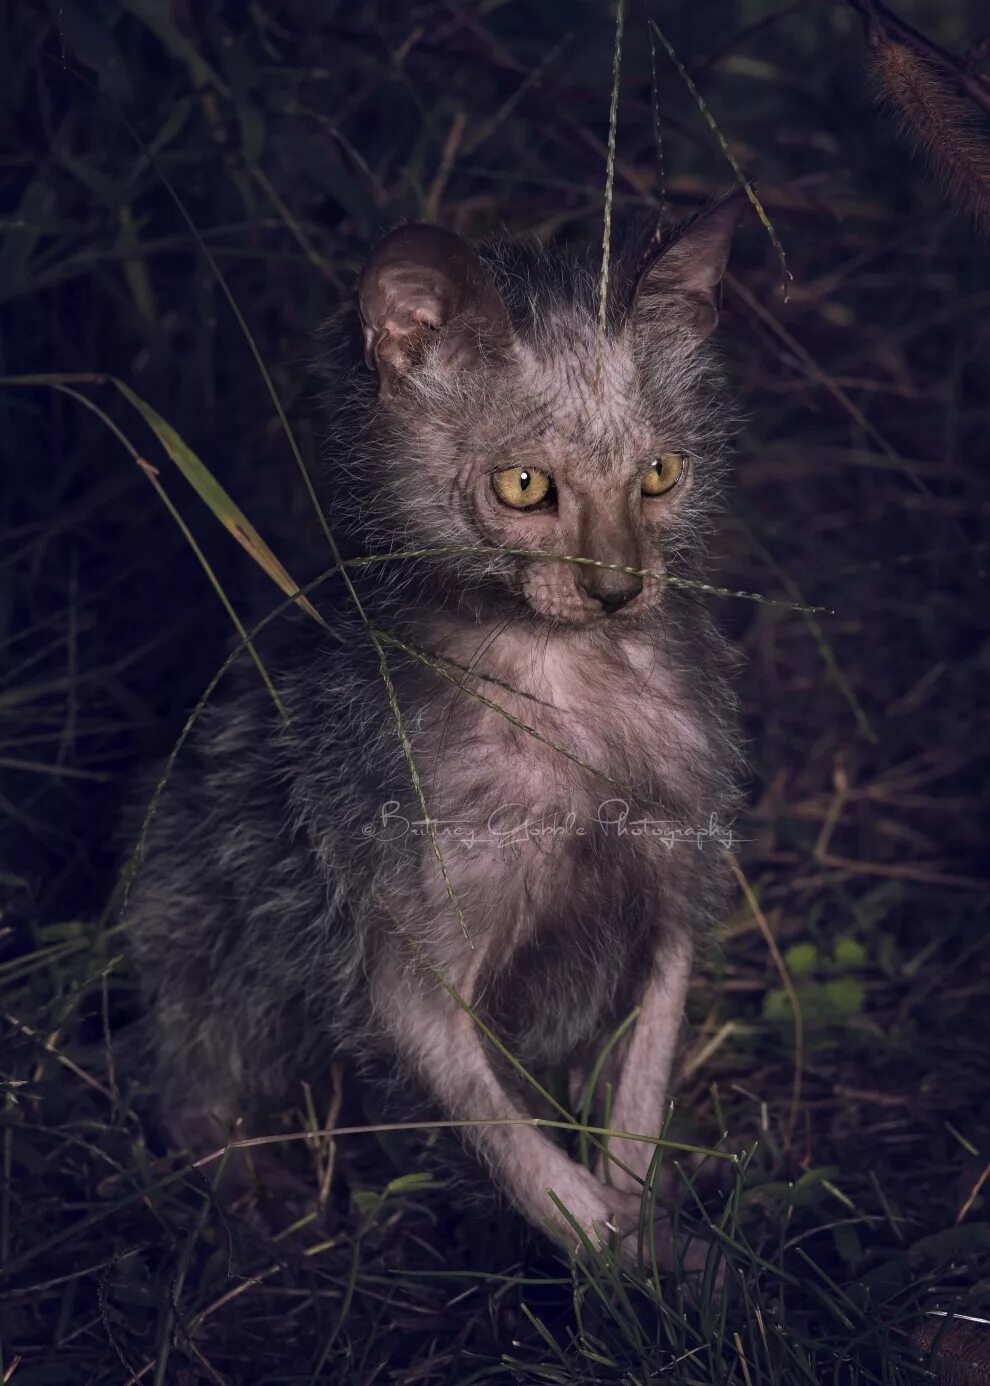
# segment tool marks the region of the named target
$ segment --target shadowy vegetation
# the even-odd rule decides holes
[[[379,1096],[336,1069],[330,1111],[287,1111],[282,1130],[324,1208],[267,1207],[269,1231],[213,1194],[210,1176],[165,1155],[128,1027],[137,1007],[116,917],[126,844],[118,826],[140,772],[165,755],[229,649],[231,621],[188,544],[195,538],[232,607],[243,615],[282,599],[191,490],[138,412],[106,383],[5,387],[0,485],[4,586],[0,602],[0,879],[6,902],[0,922],[0,1380],[16,1383],[372,1382],[893,1383],[922,1382],[936,1324],[945,1354],[989,1355],[932,1310],[990,1319],[990,1044],[986,1016],[987,554],[990,304],[987,248],[925,175],[875,102],[860,5],[722,0],[649,7],[774,225],[792,278],[754,213],[725,286],[722,340],[741,405],[736,481],[713,582],[779,599],[781,606],[712,597],[745,655],[742,688],[753,781],[740,858],[751,887],[695,989],[672,1135],[744,1151],[734,1191],[712,1212],[725,1286],[618,1272],[606,1255],[573,1265],[499,1209],[472,1206],[449,1176],[444,1135],[419,1123],[384,1130]],[[615,17],[606,3],[320,4],[305,0],[78,0],[21,4],[4,6],[0,374],[112,373],[157,411],[237,502],[294,577],[328,561],[255,351],[266,365],[306,466],[319,466],[320,425],[306,360],[312,331],[350,289],[369,243],[403,217],[435,218],[464,233],[601,239]],[[637,1],[628,7],[617,112],[613,218],[665,204],[675,214],[731,186],[734,176],[717,139]],[[900,16],[964,62],[968,81],[986,86],[978,4],[904,0]],[[323,610],[344,599],[335,580],[312,598]],[[190,527],[184,536],[135,454]],[[986,134],[974,104],[966,148]]]

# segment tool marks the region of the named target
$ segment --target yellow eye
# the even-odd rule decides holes
[[[642,481],[642,493],[647,496],[659,496],[672,489],[681,478],[685,465],[683,456],[676,453],[664,453],[653,459],[650,465],[644,473]]]
[[[533,468],[512,467],[493,472],[492,483],[496,494],[503,503],[517,509],[527,509],[532,508],[544,501],[550,492],[551,478],[547,473]]]

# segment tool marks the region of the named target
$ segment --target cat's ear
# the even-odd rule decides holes
[[[366,363],[378,373],[382,398],[393,396],[405,375],[414,369],[430,341],[437,342],[442,360],[454,369],[475,363],[484,352],[506,346],[512,334],[508,311],[488,272],[474,251],[457,235],[442,228],[424,224],[409,224],[391,232],[373,253],[362,271],[359,283],[359,308],[364,334]]]
[[[745,191],[740,189],[696,217],[649,259],[639,274],[633,291],[632,316],[637,325],[647,329],[675,318],[701,339],[709,335],[717,323],[717,290],[726,268],[732,239],[747,202]]]

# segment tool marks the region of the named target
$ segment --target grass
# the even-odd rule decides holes
[[[300,4],[173,6],[14,6],[2,78],[10,133],[0,172],[10,209],[0,224],[1,373],[113,373],[145,404],[147,432],[111,389],[77,384],[156,475],[186,534],[106,424],[77,399],[42,388],[5,390],[0,715],[3,915],[0,919],[0,1379],[6,1382],[467,1382],[904,1383],[926,1380],[925,1358],[911,1343],[935,1310],[990,1319],[990,1045],[985,1024],[986,564],[986,251],[905,154],[871,100],[859,21],[844,8],[727,3],[663,8],[654,85],[643,15],[628,7],[614,119],[608,119],[616,18],[607,6],[423,6],[413,15]],[[231,620],[187,542],[191,537],[237,618],[280,601],[279,591],[190,491],[177,467],[198,460],[294,579],[328,563],[291,448],[257,368],[265,364],[304,467],[317,464],[321,440],[305,360],[307,336],[352,282],[367,242],[397,219],[434,210],[457,230],[600,239],[606,164],[615,221],[658,198],[654,107],[664,136],[665,195],[676,210],[733,182],[708,116],[757,192],[793,275],[783,302],[780,255],[754,214],[725,287],[722,336],[743,413],[731,513],[718,533],[716,586],[775,598],[777,605],[710,597],[745,655],[741,683],[753,778],[740,858],[748,886],[690,1000],[691,1025],[669,1138],[709,1147],[726,1133],[743,1156],[731,1195],[707,1205],[725,1288],[653,1273],[624,1274],[603,1254],[572,1263],[474,1191],[452,1134],[414,1114],[398,1122],[373,1088],[337,1071],[327,1110],[306,1103],[270,1132],[326,1201],[319,1221],[303,1206],[266,1208],[267,1237],[212,1190],[212,1167],[191,1171],[163,1154],[127,1035],[137,1002],[117,924],[121,813],[141,769],[167,753],[225,657]],[[979,31],[978,8],[916,2],[901,16],[958,53]],[[667,56],[668,42],[705,102],[700,111]],[[687,1186],[680,1216],[705,1219]],[[310,598],[329,612],[330,585]]]

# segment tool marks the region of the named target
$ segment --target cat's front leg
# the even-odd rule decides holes
[[[599,1163],[598,1174],[616,1189],[639,1194],[653,1158],[669,1100],[670,1078],[690,980],[693,952],[688,938],[677,936],[664,942],[654,961],[653,969],[640,1002],[640,1010],[623,1057],[616,1096],[610,1118],[610,1129],[644,1138],[636,1140],[613,1137]]]
[[[507,1089],[496,1072],[474,1018],[442,985],[399,966],[396,958],[379,968],[373,983],[375,1006],[405,1064],[412,1068],[453,1121],[467,1123],[462,1134],[491,1169],[497,1183],[526,1218],[576,1249],[577,1235],[550,1196],[551,1190],[594,1242],[606,1242],[625,1229],[614,1214],[629,1196],[609,1189],[588,1170],[571,1159],[534,1124],[534,1118]],[[456,981],[459,997],[470,1008],[479,966],[478,959]]]
[[[690,980],[693,952],[689,938],[677,936],[664,942],[655,959],[632,1034],[622,1059],[616,1097],[609,1120],[610,1129],[643,1139],[612,1137],[596,1168],[599,1177],[613,1189],[614,1216],[622,1226],[624,1259],[636,1260],[644,1188],[668,1106],[671,1073]],[[669,1210],[679,1194],[679,1179],[668,1162],[656,1184],[654,1206],[656,1225],[649,1241],[661,1266],[670,1269],[679,1265],[692,1272],[705,1269],[710,1244],[702,1238],[674,1237]]]

